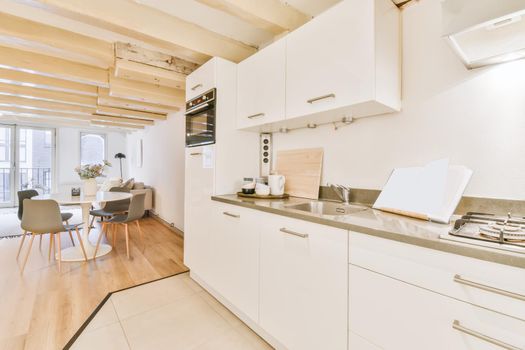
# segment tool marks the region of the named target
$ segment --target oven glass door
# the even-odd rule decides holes
[[[186,114],[186,147],[192,147],[206,145],[215,143],[215,106],[210,106],[209,108],[197,112]]]

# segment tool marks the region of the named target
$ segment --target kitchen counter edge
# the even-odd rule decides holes
[[[422,237],[419,235],[414,235],[386,230],[381,230],[367,226],[346,222],[337,221],[326,217],[322,217],[299,213],[286,208],[282,208],[259,205],[257,203],[239,200],[236,195],[217,195],[211,197],[211,200],[219,202],[261,211],[310,222],[342,229],[409,244],[450,253],[506,265],[525,269],[525,255],[517,253],[506,252],[495,249],[481,247],[444,240],[437,237]],[[398,220],[404,220],[411,221],[414,219],[404,218],[399,216]]]

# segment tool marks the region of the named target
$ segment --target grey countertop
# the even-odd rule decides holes
[[[307,199],[291,197],[285,200],[273,200],[246,198],[241,198],[236,195],[220,195],[212,197],[212,200],[280,215],[353,231],[437,250],[521,268],[525,268],[525,253],[518,253],[441,239],[440,236],[448,233],[451,227],[447,225],[440,224],[414,219],[370,209],[347,215],[331,217],[316,215],[284,207],[286,206],[311,201]]]

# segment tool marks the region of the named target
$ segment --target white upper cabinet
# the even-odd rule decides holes
[[[216,87],[215,70],[215,64],[216,60],[211,59],[189,75],[187,76],[186,81],[186,99],[187,101],[215,87]]]
[[[286,41],[282,39],[265,48],[238,64],[238,87],[237,102],[238,106],[237,115],[237,127],[241,129],[274,122],[285,119],[285,83]]]
[[[363,1],[359,0],[344,0],[287,36],[286,51],[286,118],[291,119],[306,116],[321,114],[321,120],[328,118],[335,120],[344,116],[357,117],[393,112],[400,109],[399,11],[390,0]]]

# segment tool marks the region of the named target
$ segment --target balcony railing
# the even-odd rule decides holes
[[[19,168],[18,187],[21,190],[32,189],[36,189],[45,194],[50,193],[51,189],[51,168],[44,168],[40,167],[38,168]],[[10,168],[0,168],[0,202],[9,202],[13,199],[11,191],[11,175],[14,169]]]

